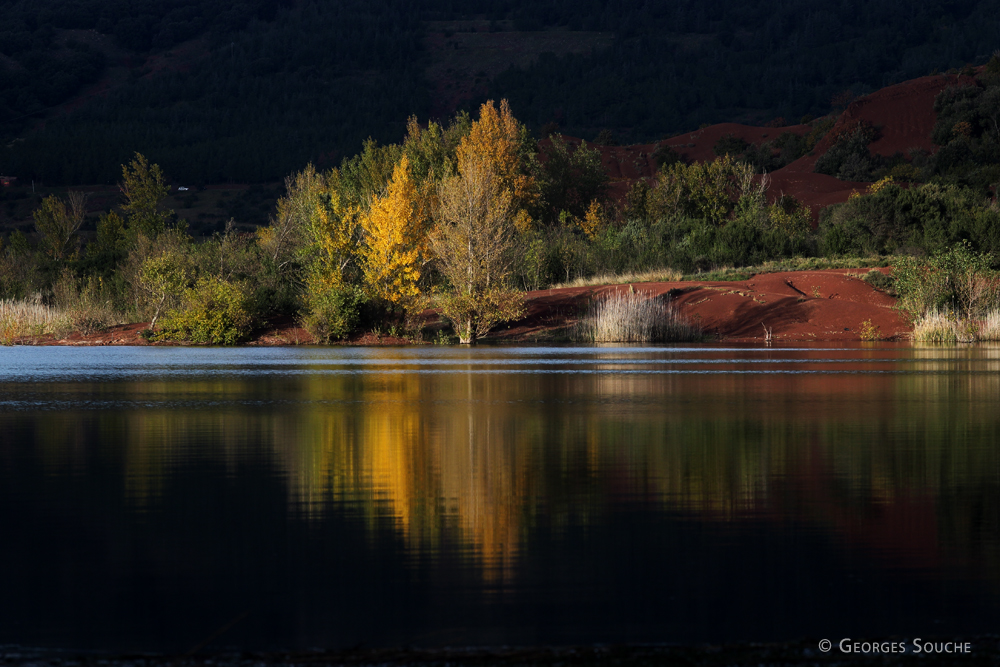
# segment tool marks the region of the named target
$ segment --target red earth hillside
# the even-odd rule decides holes
[[[814,172],[815,163],[833,144],[837,135],[861,121],[877,129],[880,136],[869,146],[874,155],[891,156],[899,152],[908,156],[913,148],[932,153],[937,149],[930,139],[936,116],[932,107],[936,95],[947,87],[973,83],[973,78],[959,75],[935,75],[915,79],[887,87],[853,101],[838,117],[833,128],[811,153],[770,174],[769,195],[774,200],[785,194],[793,196],[811,208],[815,217],[823,207],[846,201],[852,192],[865,190],[867,183],[841,181],[833,177]],[[813,130],[810,125],[793,125],[781,127],[758,127],[732,123],[721,123],[663,140],[686,161],[710,161],[716,158],[713,148],[722,137],[730,134],[756,146],[775,139],[785,132],[804,135]],[[658,144],[643,144],[631,146],[593,146],[600,150],[603,164],[611,180],[611,195],[616,198],[622,197],[636,180],[655,176],[656,166],[652,156]],[[578,145],[579,139],[566,138],[568,142]]]

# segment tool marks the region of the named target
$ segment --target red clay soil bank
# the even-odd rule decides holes
[[[907,338],[912,329],[894,308],[895,300],[856,277],[867,270],[833,269],[755,275],[747,281],[635,283],[632,287],[635,291],[659,296],[670,293],[674,303],[683,315],[700,325],[706,333],[724,340],[753,342],[765,340],[765,327],[771,330],[774,341],[860,341],[860,326],[866,321],[877,327],[883,338]],[[629,285],[554,289],[528,293],[528,315],[522,320],[490,337],[499,340],[525,340],[542,339],[553,331],[574,325],[594,296],[629,290]]]

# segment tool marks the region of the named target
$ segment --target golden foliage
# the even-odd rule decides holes
[[[590,240],[595,240],[601,233],[604,229],[605,225],[604,213],[600,203],[596,199],[591,202],[583,219],[580,223],[581,228]]]
[[[537,203],[539,196],[538,185],[535,178],[526,172],[526,164],[529,150],[527,131],[514,117],[506,100],[502,100],[498,110],[492,100],[481,105],[479,119],[472,123],[469,133],[462,139],[456,151],[459,172],[465,172],[474,163],[479,164],[493,173],[499,182],[499,188],[510,193],[513,208],[517,211],[524,211]],[[525,213],[520,215],[519,226],[530,230],[532,223]]]
[[[875,194],[877,193],[886,187],[893,184],[894,180],[893,176],[889,175],[870,185],[868,189],[869,194]]]
[[[309,218],[310,230],[319,250],[319,261],[324,284],[331,286],[343,284],[345,280],[345,270],[358,254],[357,236],[360,214],[359,206],[344,203],[338,191],[332,189],[315,203],[313,214]]]
[[[421,275],[422,255],[426,241],[426,217],[424,201],[412,177],[408,159],[404,156],[395,166],[392,178],[383,196],[376,196],[369,210],[360,213],[359,219],[365,242],[361,249],[361,268],[370,296],[393,304],[406,305],[419,295],[418,282]]]
[[[439,300],[444,315],[452,321],[462,343],[470,343],[485,334],[498,322],[518,317],[521,313],[520,300],[505,287],[511,271],[517,234],[514,194],[505,178],[495,170],[497,165],[490,160],[467,152],[459,157],[460,175],[443,180],[438,190],[437,227],[431,237],[432,247],[442,273],[451,285],[452,292]]]

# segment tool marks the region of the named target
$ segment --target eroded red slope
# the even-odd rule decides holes
[[[838,135],[861,122],[876,128],[880,137],[869,146],[874,155],[890,156],[899,153],[909,156],[915,148],[932,154],[938,148],[931,142],[931,134],[936,118],[933,108],[934,99],[945,87],[974,84],[973,78],[957,75],[934,75],[911,80],[885,88],[853,101],[838,118],[833,128],[809,155],[769,174],[769,195],[773,200],[783,195],[793,196],[811,208],[816,216],[823,207],[846,201],[852,192],[865,190],[867,183],[841,181],[833,177],[813,172],[817,159],[828,151]],[[776,128],[751,126],[734,123],[722,123],[672,137],[663,141],[690,163],[715,160],[714,145],[727,134],[756,145],[774,140],[784,132],[806,135],[813,129],[808,125],[794,125]],[[621,198],[636,179],[655,176],[656,166],[652,156],[657,147],[654,143],[623,147],[599,147],[603,164],[612,182],[612,196]]]

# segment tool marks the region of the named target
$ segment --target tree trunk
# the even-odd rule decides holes
[[[469,318],[464,324],[459,333],[460,340],[460,344],[473,344],[475,340],[475,332],[471,318]]]

